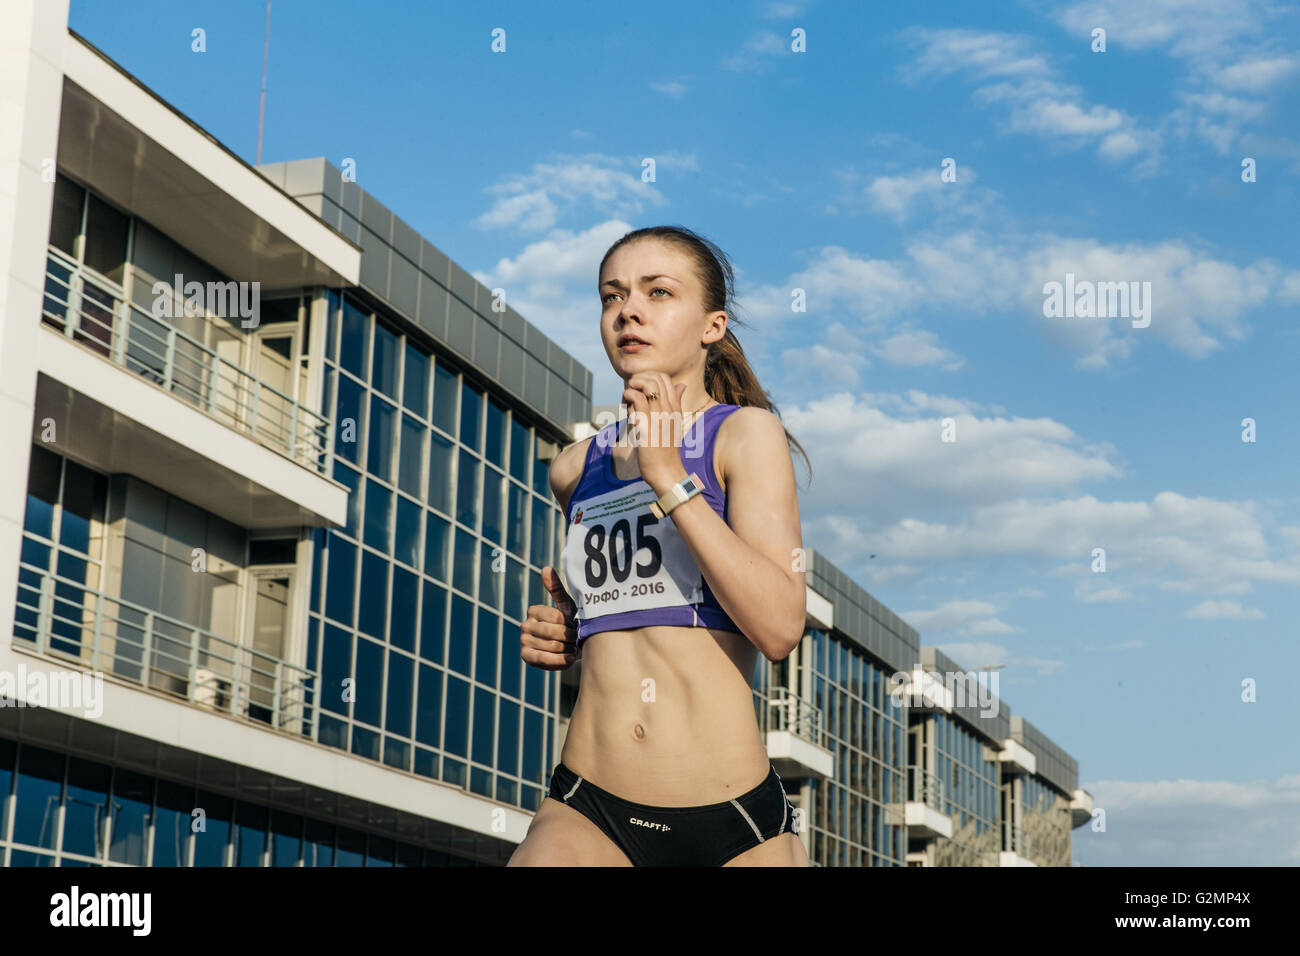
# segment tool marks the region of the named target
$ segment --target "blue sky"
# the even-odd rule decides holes
[[[606,248],[630,227],[681,222],[716,241],[737,266],[742,343],[787,425],[813,457],[812,485],[797,458],[804,543],[822,552],[966,668],[998,663],[1000,695],[1080,761],[1080,782],[1106,811],[1106,832],[1074,831],[1074,857],[1087,865],[1300,865],[1299,691],[1300,523],[1296,358],[1300,351],[1300,127],[1300,15],[1277,4],[1249,0],[891,5],[844,3],[656,3],[651,11],[598,4],[276,2],[273,6],[263,162],[309,157],[356,160],[358,182],[489,286],[505,286],[513,306],[594,371],[596,404],[616,403],[622,390],[599,345],[596,270]],[[261,0],[72,2],[70,25],[250,163],[255,159],[265,8]],[[1046,318],[1043,285],[1069,274],[1088,282],[1151,282],[1151,324],[1137,329],[1130,318]],[[191,52],[193,28],[206,30],[206,53]],[[505,29],[506,52],[491,53],[492,29]],[[806,290],[807,312],[790,310],[794,288]],[[656,182],[641,181],[643,158],[656,160]],[[941,441],[943,418],[955,420],[957,441]],[[1106,52],[1091,50],[1095,27],[1106,29]],[[805,31],[806,52],[791,52],[793,29]],[[1256,441],[1242,442],[1243,418],[1255,420]],[[956,182],[940,181],[946,158],[956,161]],[[1254,159],[1255,182],[1242,182],[1242,159]],[[1106,548],[1106,572],[1090,569],[1097,548]]]

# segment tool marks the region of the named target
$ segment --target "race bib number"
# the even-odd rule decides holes
[[[656,519],[647,508],[658,497],[643,479],[584,501],[578,508],[568,529],[562,558],[580,622],[615,613],[699,603],[703,596],[703,579],[700,570],[670,517]]]

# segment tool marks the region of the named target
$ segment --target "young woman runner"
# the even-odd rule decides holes
[[[627,233],[607,251],[599,271],[602,341],[613,368],[624,381],[629,417],[561,450],[550,467],[550,485],[568,520],[562,562],[572,597],[553,567],[542,568],[543,582],[556,604],[530,606],[521,634],[521,659],[533,666],[553,671],[583,661],[580,691],[551,787],[508,865],[807,866],[808,858],[794,828],[793,812],[757,727],[750,684],[760,650],[771,662],[787,658],[803,635],[806,585],[794,559],[802,537],[790,444],[803,449],[785,430],[729,327],[734,283],[730,264],[713,243],[682,227],[652,227]]]

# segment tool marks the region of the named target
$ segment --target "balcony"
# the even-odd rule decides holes
[[[330,433],[329,422],[285,393],[256,378],[209,347],[128,302],[123,288],[79,264],[52,246],[48,251],[44,302],[42,312],[43,321],[117,365],[139,375],[226,425],[319,472],[325,469]]]
[[[1003,847],[999,855],[998,865],[1003,866],[1037,866],[1031,860],[1030,841],[1022,826],[1004,827],[1003,834]]]
[[[72,662],[121,681],[170,696],[229,717],[256,722],[282,732],[316,739],[316,712],[309,699],[318,682],[318,674],[260,650],[90,588],[84,584],[23,562],[20,566],[14,629],[14,648],[31,647],[39,655],[60,662]]]
[[[940,837],[951,838],[953,831],[952,818],[944,813],[945,795],[943,780],[937,775],[918,767],[909,767],[907,771],[907,797],[902,806],[901,820],[896,803],[890,806],[891,813],[887,813],[887,823],[907,826],[909,836],[930,839]]]
[[[246,528],[341,524],[346,518],[347,490],[326,477],[332,429],[328,420],[218,351],[227,344],[237,352],[243,343],[233,335],[215,349],[140,308],[128,290],[135,279],[128,267],[125,287],[86,267],[52,246],[48,248],[39,361],[34,439],[45,440],[46,423],[53,422],[59,445],[76,457],[107,471],[128,471]],[[109,363],[131,374],[129,381],[101,371]],[[156,400],[163,392],[176,402]]]
[[[834,775],[834,755],[825,745],[825,733],[821,711],[810,702],[794,694],[785,687],[777,687],[770,698],[757,697],[756,703],[759,711],[760,730],[764,736],[769,757],[782,779],[825,779]]]

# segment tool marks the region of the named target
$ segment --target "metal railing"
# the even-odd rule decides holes
[[[52,245],[48,250],[42,318],[47,323],[112,362],[138,374],[233,429],[250,436],[302,464],[321,472],[326,468],[331,429],[329,421],[221,355],[217,351],[129,301],[122,286],[77,263]]]
[[[787,731],[825,748],[825,731],[821,709],[784,687],[771,688],[771,695],[767,697],[757,696],[761,730],[764,734],[769,731]]]
[[[315,712],[310,695],[319,683],[317,673],[211,632],[23,562],[20,567],[14,631],[15,638],[33,643],[38,653],[57,660],[72,659],[91,669],[236,717],[259,721],[279,730],[316,737]]]
[[[922,803],[944,814],[944,782],[940,776],[919,767],[908,767],[907,772],[907,784],[908,802]]]
[[[1004,852],[1012,852],[1021,857],[1026,859],[1030,858],[1031,839],[1021,826],[1003,827]]]

